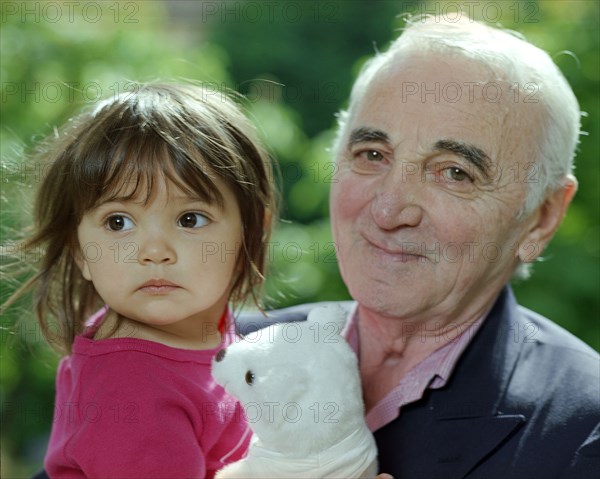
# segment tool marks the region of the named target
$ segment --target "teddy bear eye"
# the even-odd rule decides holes
[[[248,385],[252,385],[253,382],[255,378],[254,372],[253,374],[252,371],[249,370],[246,372],[245,379],[245,380]]]

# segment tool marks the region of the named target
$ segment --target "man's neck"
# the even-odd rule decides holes
[[[473,309],[471,313],[458,316],[456,320],[444,322],[438,319],[427,321],[382,316],[359,305],[357,312],[358,316],[358,332],[360,340],[360,370],[363,386],[365,404],[368,411],[400,383],[403,377],[423,360],[455,339],[489,311],[491,304],[487,304],[482,307]]]

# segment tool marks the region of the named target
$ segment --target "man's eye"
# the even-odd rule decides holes
[[[450,167],[444,169],[442,173],[448,179],[452,181],[461,182],[468,181],[472,181],[471,176],[462,169],[457,167]]]
[[[362,157],[362,158],[371,162],[378,162],[383,160],[384,158],[382,154],[375,150],[365,150],[361,152],[360,151],[359,156]]]
[[[202,214],[198,213],[188,212],[181,215],[177,222],[178,226],[185,228],[199,228],[207,225],[209,222],[208,218]]]
[[[126,231],[134,227],[132,220],[124,215],[112,215],[107,218],[105,225],[108,229],[112,231]]]

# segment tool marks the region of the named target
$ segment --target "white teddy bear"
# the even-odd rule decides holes
[[[356,356],[340,333],[345,321],[344,311],[337,305],[312,309],[306,321],[273,325],[248,335],[243,340],[219,352],[213,361],[213,377],[230,393],[241,401],[254,434],[247,457],[220,470],[216,475],[216,479],[239,478],[324,478],[328,477],[349,478],[373,478],[377,473],[376,447],[374,439],[364,422],[364,408]]]

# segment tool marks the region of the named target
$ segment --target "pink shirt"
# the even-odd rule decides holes
[[[482,315],[477,321],[447,331],[448,343],[442,345],[410,370],[393,389],[366,414],[366,421],[369,429],[374,432],[399,417],[403,406],[421,399],[426,389],[437,389],[443,387],[447,382],[460,356],[481,325],[486,315]],[[360,345],[360,340],[358,328],[358,305],[356,304],[349,314],[349,319],[344,329],[343,334],[354,351],[359,357]]]
[[[196,351],[175,348],[149,341],[131,338],[96,340],[83,336],[76,337],[71,356],[62,359],[57,373],[54,421],[44,468],[51,478],[145,479],[150,478],[211,478],[223,465],[241,459],[246,452],[251,434],[239,404],[214,382],[211,375],[211,361],[216,352],[234,340],[232,328],[228,328],[221,345],[213,350]]]

